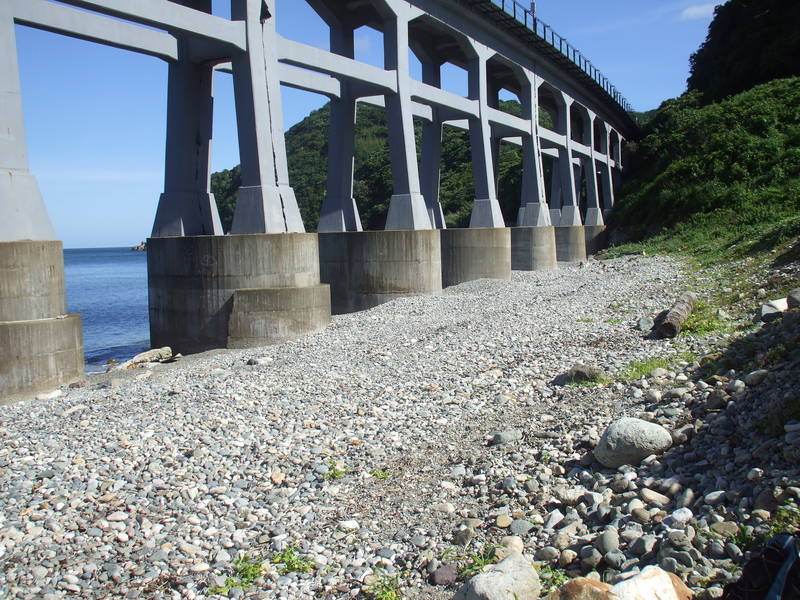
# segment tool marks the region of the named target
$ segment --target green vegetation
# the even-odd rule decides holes
[[[634,143],[629,163],[632,173],[611,221],[611,226],[624,228],[633,243],[612,250],[609,254],[666,252],[686,256],[700,266],[729,262],[767,251],[800,235],[800,77],[770,82],[716,104],[701,106],[699,93],[694,92],[664,103],[640,143]]]
[[[378,580],[366,587],[364,591],[371,597],[377,600],[402,600],[402,595],[400,589],[400,574],[391,575],[384,575],[377,573]]]
[[[441,558],[442,562],[455,562],[458,568],[459,579],[467,579],[483,571],[486,566],[493,564],[497,561],[497,547],[492,544],[485,544],[480,550],[472,551],[468,551],[463,548],[454,546],[446,549],[442,554]]]
[[[310,572],[313,568],[314,564],[311,560],[302,558],[297,553],[298,549],[292,545],[283,550],[272,555],[269,561],[280,566],[278,572],[283,575],[293,572],[304,573]]]
[[[331,457],[328,460],[328,470],[323,477],[327,481],[335,481],[344,478],[350,471],[347,466]]]
[[[774,79],[800,75],[800,37],[797,26],[800,21],[800,3],[786,0],[731,0],[722,4],[715,9],[715,17],[709,28],[707,39],[690,59],[691,73],[688,82],[688,90],[699,90],[707,101],[714,102]]]
[[[535,563],[534,566],[539,576],[541,584],[541,595],[544,596],[561,588],[571,578],[562,570],[558,569],[554,569],[545,563]]]
[[[216,594],[227,595],[230,590],[236,588],[245,590],[251,586],[263,573],[263,569],[259,558],[246,555],[242,555],[234,561],[233,565],[234,569],[234,575],[227,577],[224,585],[214,585],[209,587],[208,593],[212,595]]]
[[[767,533],[765,537],[767,539],[784,532],[792,533],[800,528],[800,510],[795,502],[791,500],[778,508],[770,521],[770,525]]]
[[[692,353],[685,352],[669,357],[657,357],[632,363],[617,375],[616,379],[620,381],[632,381],[637,380],[644,376],[648,376],[654,370],[658,368],[671,369],[680,362],[693,362],[696,358]]]
[[[370,471],[371,475],[377,479],[384,480],[389,479],[391,475],[389,470],[374,469]]]

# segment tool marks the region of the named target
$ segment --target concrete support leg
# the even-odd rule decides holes
[[[422,128],[422,148],[420,166],[420,178],[421,188],[426,204],[432,227],[436,229],[445,229],[446,225],[439,197],[442,145],[442,119],[439,108],[435,106],[431,108],[433,115],[432,121],[424,121]],[[429,56],[422,56],[422,73],[423,83],[441,88],[441,65]]]
[[[483,278],[500,279],[509,279],[511,275],[511,230],[507,228],[442,229],[441,238],[442,287],[454,286],[464,282]]]
[[[496,193],[495,159],[493,155],[494,145],[488,114],[490,103],[490,91],[488,87],[487,62],[490,53],[485,46],[474,43],[477,56],[470,61],[469,70],[469,98],[479,101],[480,117],[470,119],[469,130],[476,197],[470,221],[470,227],[504,227],[505,224]]]
[[[555,228],[556,255],[558,262],[578,262],[586,260],[587,256],[586,251],[586,242],[584,226],[561,226]]]
[[[151,343],[156,347],[168,345],[178,352],[191,353],[217,348],[263,345],[285,341],[325,327],[330,320],[330,302],[327,286],[321,286],[319,274],[319,250],[316,234],[276,234],[262,235],[194,236],[148,239],[148,276]]]
[[[600,193],[598,187],[597,176],[597,172],[594,159],[583,159],[583,168],[587,184],[587,204],[586,215],[584,225],[593,227],[604,226],[604,222],[600,204]]]
[[[328,163],[327,192],[322,204],[319,224],[317,230],[321,232],[350,231],[362,231],[360,216],[353,195],[353,179],[356,117],[357,112],[356,97],[352,92],[350,82],[344,80],[340,82],[341,94],[339,98],[332,99],[330,105],[331,114],[328,141]],[[354,58],[354,30],[328,15],[333,22],[329,23],[331,31],[330,38],[331,51],[348,58]]]
[[[586,225],[588,226],[584,226],[585,232],[586,253],[589,255],[595,254],[604,248],[607,243],[606,225],[592,226]]]
[[[563,203],[562,192],[562,186],[560,173],[558,165],[558,159],[554,159],[553,164],[552,176],[550,188],[551,192],[549,206],[550,206],[549,210],[551,222],[554,226],[559,226],[561,221],[561,208]]]
[[[523,173],[520,208],[517,223],[521,226],[551,226],[551,220],[545,193],[544,172],[539,135],[538,113],[538,87],[535,74],[525,70],[527,82],[522,91],[523,118],[528,119],[531,124],[531,135],[522,137],[523,151]]]
[[[603,214],[606,218],[613,208],[615,201],[612,179],[611,166],[607,163],[602,163],[600,166],[600,177],[603,195]]]
[[[555,233],[555,228],[551,226],[542,226],[538,227],[519,227],[511,228],[511,265],[513,270],[531,271],[546,270],[553,270],[557,268]]]
[[[210,192],[210,155],[213,121],[213,66],[193,64],[186,56],[179,61],[169,65],[165,179],[164,192],[160,198],[151,237],[194,235],[222,235],[223,231],[214,197]]]
[[[385,228],[389,230],[409,229],[416,230],[432,228],[425,200],[421,192],[412,109],[408,57],[408,17],[403,14],[386,20],[384,24],[385,64],[387,69],[397,72],[397,94],[386,94],[386,111],[390,148],[394,191],[390,203]]]
[[[356,114],[356,100],[348,94],[343,94],[341,98],[332,100],[329,140],[327,191],[322,207],[318,229],[319,232],[350,231],[362,231],[360,216],[353,195],[353,180]],[[346,89],[349,84],[342,81],[342,88]]]
[[[36,181],[29,171],[26,148],[14,24],[11,13],[12,4],[2,3],[0,7],[0,340],[0,404],[26,398],[38,392],[52,389],[83,377],[84,373],[82,327],[79,315],[66,315],[62,244],[57,241]]]
[[[235,55],[232,59],[241,168],[242,187],[238,194],[231,233],[262,233],[303,232],[304,228],[293,189],[289,186],[288,169],[283,132],[283,120],[275,45],[276,41],[274,7],[273,14],[262,15],[263,0],[232,0],[232,19],[245,22],[249,52]]]
[[[440,231],[436,230],[418,231],[375,231],[319,234],[320,254],[320,276],[322,281],[331,285],[331,305],[334,315],[368,309],[396,298],[415,295],[440,293],[442,288],[442,273]]]
[[[0,242],[0,404],[31,397],[37,392],[50,390],[84,377],[83,339],[80,315],[66,315],[64,288],[63,251],[60,241],[16,241],[12,242]]]

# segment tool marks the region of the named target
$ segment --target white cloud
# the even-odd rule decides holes
[[[721,3],[716,2],[714,3],[709,3],[690,6],[683,10],[680,15],[680,20],[686,21],[687,20],[695,20],[711,18],[713,15],[715,7]]]

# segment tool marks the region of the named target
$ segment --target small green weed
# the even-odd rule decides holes
[[[790,500],[785,504],[778,508],[770,521],[770,526],[766,535],[767,539],[784,532],[792,532],[800,528],[800,510],[795,502]]]
[[[741,549],[745,550],[751,547],[756,542],[756,537],[750,532],[746,526],[740,524],[739,530],[731,539]]]
[[[459,570],[459,576],[465,579],[469,578],[481,572],[487,566],[493,564],[496,560],[496,546],[487,543],[480,551],[467,554],[465,564]]]
[[[331,457],[328,460],[328,470],[323,477],[327,481],[335,481],[344,478],[350,471],[347,466]]]
[[[388,470],[374,469],[370,471],[371,475],[377,479],[381,480],[385,480],[390,478],[391,474]]]
[[[608,324],[621,324],[623,320],[614,318],[615,319],[605,319],[604,322]]]
[[[685,352],[671,357],[658,357],[634,362],[617,375],[617,379],[621,381],[630,381],[637,380],[644,376],[648,376],[654,370],[658,368],[669,369],[678,363],[683,361],[692,363],[697,357],[691,353]]]
[[[225,586],[214,585],[210,587],[208,593],[213,595],[216,594],[227,595],[230,590],[236,588],[244,590],[250,587],[263,573],[263,569],[259,558],[246,555],[242,555],[233,562],[234,571],[234,575],[226,578]]]
[[[593,319],[589,318],[581,318],[577,319],[577,322],[582,323],[593,323],[594,321]]]
[[[541,585],[541,594],[544,596],[560,588],[570,579],[563,570],[555,569],[544,563],[535,563],[535,567],[540,579]]]
[[[289,546],[283,550],[272,555],[269,561],[280,566],[278,572],[283,575],[293,572],[306,573],[311,571],[315,564],[310,560],[302,558],[297,555],[297,548],[293,546]]]
[[[552,455],[547,451],[543,451],[540,456],[540,461],[544,464],[549,464],[552,460]]]
[[[715,332],[730,332],[734,329],[731,323],[723,320],[717,316],[717,307],[704,300],[698,300],[693,310],[683,325],[681,331],[680,335],[695,335],[700,336]]]
[[[376,582],[366,587],[364,591],[371,597],[377,600],[402,600],[400,588],[400,574],[396,574],[391,576],[387,575],[375,574],[379,576]]]

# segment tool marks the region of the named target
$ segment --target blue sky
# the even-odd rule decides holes
[[[30,168],[37,178],[57,234],[66,247],[93,247],[131,245],[148,237],[163,184],[167,74],[166,64],[156,59],[20,26],[16,27]],[[572,0],[537,0],[537,15],[584,53],[622,91],[637,110],[648,110],[685,91],[689,56],[703,41],[716,4],[694,0]],[[218,73],[215,83],[215,118],[212,157],[212,170],[232,167],[239,162],[231,77]],[[327,47],[327,32],[322,22],[303,0],[277,0],[278,31],[286,37],[321,47]],[[285,124],[288,128],[324,103],[324,97],[294,90],[283,89]],[[379,65],[382,60],[380,35],[366,30],[357,32],[357,58]],[[444,87],[456,92],[465,88],[465,75],[454,68],[445,75]],[[214,0],[215,14],[226,14],[226,1]]]

